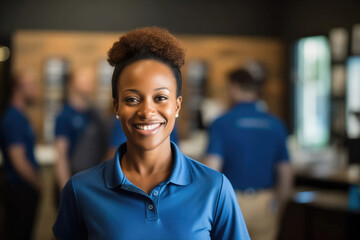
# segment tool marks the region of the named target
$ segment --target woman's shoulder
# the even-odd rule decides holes
[[[193,178],[193,180],[201,181],[205,181],[209,184],[213,183],[217,184],[222,181],[223,175],[223,174],[207,166],[200,162],[189,157],[185,155],[184,154],[185,161],[188,163],[189,169]]]
[[[73,184],[78,185],[84,186],[85,185],[97,185],[103,183],[104,175],[104,170],[106,166],[106,165],[111,164],[112,160],[108,160],[86,170],[77,173],[72,176],[72,180]]]

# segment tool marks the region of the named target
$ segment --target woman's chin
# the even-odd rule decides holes
[[[164,138],[148,137],[144,137],[140,139],[134,139],[132,142],[136,148],[140,149],[144,151],[150,151],[155,149],[160,146],[165,142],[167,138],[164,139]],[[171,141],[169,140],[168,140],[169,142]]]

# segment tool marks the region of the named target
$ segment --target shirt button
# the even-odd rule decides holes
[[[153,210],[154,206],[151,204],[149,204],[148,207],[149,210]]]
[[[158,191],[156,190],[154,190],[153,193],[154,196],[157,196],[158,195]]]

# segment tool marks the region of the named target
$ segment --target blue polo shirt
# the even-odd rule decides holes
[[[289,160],[286,144],[287,132],[282,122],[278,119],[262,110],[256,102],[240,103],[227,113],[214,121],[209,130],[209,141],[207,153],[218,155],[223,159],[223,172],[228,178],[236,190],[244,190],[249,188],[258,189],[267,189],[274,186],[276,174],[275,169],[277,163]]]
[[[126,177],[122,171],[120,163],[121,156],[126,152],[126,144],[122,144],[116,153],[115,158],[73,176],[66,185],[61,196],[59,212],[53,230],[56,237],[62,239],[104,239],[108,240],[123,239],[182,239],[186,240],[193,239],[199,240],[204,239],[234,240],[250,239],[231,184],[224,175],[209,168],[183,155],[172,142],[172,148],[174,163],[174,167],[169,180],[163,182],[154,188],[149,195],[131,183]]]
[[[25,148],[26,160],[30,162],[34,169],[38,170],[39,166],[35,158],[34,150],[35,146],[35,135],[33,130],[28,120],[25,115],[13,106],[9,106],[5,111],[1,120],[0,127],[0,145],[3,155],[4,162],[5,174],[7,180],[16,183],[25,184],[25,182],[15,170],[12,165],[9,155],[9,148],[13,145],[21,145]]]
[[[55,137],[65,137],[69,142],[68,157],[72,154],[76,146],[77,141],[85,129],[90,120],[90,115],[89,111],[85,111],[81,112],[76,110],[68,104],[65,104],[62,110],[58,116],[56,120],[55,127]]]
[[[121,124],[122,123],[118,120],[115,120],[113,124],[113,127],[110,136],[110,146],[116,148],[126,141],[126,136],[123,131]],[[178,142],[178,137],[176,124],[175,126],[172,132],[171,131],[170,140],[173,142],[177,144]]]

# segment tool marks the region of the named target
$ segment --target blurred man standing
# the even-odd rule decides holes
[[[33,130],[26,116],[26,109],[35,102],[37,93],[38,93],[35,78],[29,73],[23,73],[13,78],[10,104],[5,111],[2,117],[0,127],[0,144],[3,155],[5,170],[5,226],[6,239],[31,239],[33,227],[35,220],[39,197],[42,186],[38,165],[35,158],[34,149],[36,140]]]
[[[87,68],[81,68],[75,72],[73,76],[69,79],[67,86],[67,101],[62,111],[57,118],[55,126],[56,146],[58,157],[56,167],[57,178],[58,186],[60,191],[73,174],[91,167],[99,163],[104,157],[107,147],[107,129],[104,121],[98,112],[91,106],[95,88],[94,75],[91,69]]]
[[[236,192],[251,238],[255,240],[270,240],[275,239],[277,232],[277,215],[283,208],[290,194],[292,183],[292,173],[286,145],[287,134],[284,126],[281,121],[262,110],[258,101],[259,86],[247,71],[239,69],[229,73],[229,95],[235,106],[227,113],[214,121],[209,131],[209,141],[206,164],[216,170],[221,171],[228,177]]]

